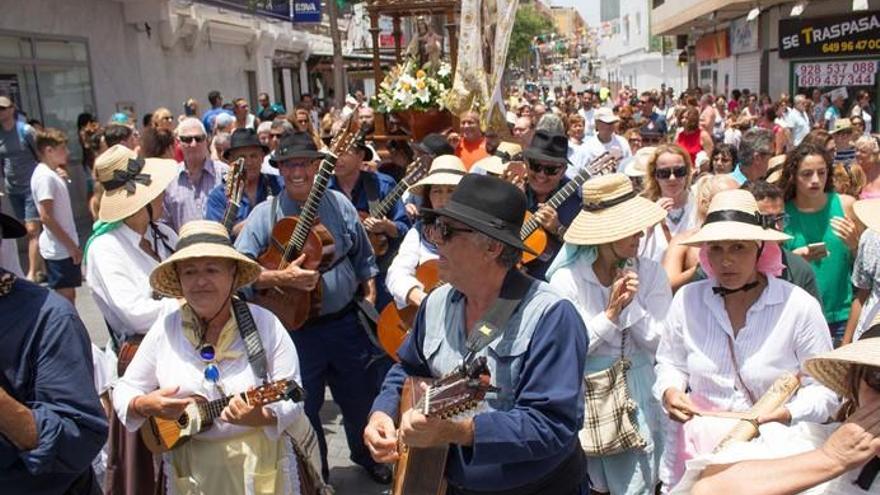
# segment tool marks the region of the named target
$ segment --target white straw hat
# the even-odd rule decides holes
[[[870,229],[880,232],[880,198],[875,199],[868,199],[856,201],[853,205],[854,213],[860,221]]]
[[[764,217],[759,214],[756,200],[750,192],[740,189],[719,192],[712,198],[704,224],[696,234],[681,242],[685,245],[693,245],[716,241],[769,241],[776,242],[790,240],[790,236],[774,229],[774,225],[770,222],[764,222]]]
[[[120,221],[134,214],[162,193],[178,174],[178,164],[173,160],[152,158],[142,159],[132,150],[118,143],[95,158],[94,168],[97,181],[101,183],[104,189],[100,204],[98,219],[105,222]]]
[[[203,258],[223,258],[235,261],[238,266],[235,280],[233,284],[233,292],[239,288],[253,283],[258,277],[262,269],[257,263],[234,249],[227,231],[223,225],[217,222],[204,220],[196,220],[184,224],[181,229],[175,253],[157,266],[150,275],[150,284],[155,291],[165,296],[181,298],[183,294],[175,263],[186,259]]]
[[[597,245],[609,243],[625,238],[654,225],[666,218],[667,212],[655,203],[637,194],[629,178],[623,174],[615,173],[587,180],[582,187],[583,207],[564,234],[564,242],[580,245]]]
[[[507,167],[501,157],[495,156],[489,156],[479,160],[473,164],[472,168],[479,168],[490,174],[498,176],[502,175],[506,170]]]
[[[805,370],[818,381],[835,392],[841,397],[852,399],[852,393],[849,382],[849,370],[855,366],[870,366],[880,368],[880,331],[874,328],[879,322],[876,317],[869,330],[861,336],[861,339],[819,356],[808,359],[805,363]]]
[[[423,186],[430,185],[457,185],[467,172],[466,168],[460,158],[454,155],[440,155],[432,161],[431,166],[427,175],[407,190],[412,194],[420,196],[423,194]]]
[[[639,149],[626,165],[624,169],[624,174],[630,177],[643,177],[647,175],[647,166],[656,150],[656,147],[648,146]]]

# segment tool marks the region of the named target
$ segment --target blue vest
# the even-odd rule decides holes
[[[476,355],[486,357],[492,375],[491,382],[501,391],[485,395],[489,407],[495,410],[505,411],[513,408],[525,353],[528,349],[537,325],[548,309],[561,299],[546,282],[534,282],[515,312],[509,320],[502,334]],[[447,283],[433,290],[426,300],[424,317],[425,329],[422,351],[434,377],[443,377],[460,365],[467,353],[467,332],[465,328],[465,312],[466,302],[462,294]]]

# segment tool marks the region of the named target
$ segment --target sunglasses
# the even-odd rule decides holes
[[[557,175],[563,167],[558,165],[549,165],[532,162],[529,162],[528,165],[531,171],[537,174],[542,172],[546,175],[551,176]]]
[[[667,180],[674,176],[677,178],[683,178],[687,176],[688,171],[686,166],[679,166],[679,167],[660,169],[656,169],[654,174],[655,178],[660,179]]]
[[[770,222],[777,227],[777,230],[784,230],[788,224],[790,220],[790,216],[786,213],[780,213],[782,214],[770,215],[765,215],[765,218]]]
[[[206,138],[206,136],[198,135],[200,136],[179,136],[179,140],[184,143],[189,144],[193,143],[193,141],[200,143],[204,142]]]
[[[206,380],[216,384],[219,381],[220,375],[219,369],[214,362],[216,356],[216,352],[214,346],[210,344],[204,344],[199,349],[199,356],[206,365],[204,372],[204,376]]]
[[[445,243],[452,239],[456,234],[463,233],[470,233],[475,232],[473,229],[453,227],[445,222],[437,220],[429,224],[431,235],[435,241],[440,241]]]

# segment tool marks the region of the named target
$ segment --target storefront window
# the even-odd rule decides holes
[[[0,36],[0,57],[5,58],[31,58],[32,56],[31,45],[30,40],[12,36]]]
[[[48,60],[88,62],[88,57],[85,43],[62,40],[36,40],[36,58]]]
[[[81,151],[78,145],[78,136],[76,126],[78,115],[83,112],[89,112],[94,114],[94,104],[92,100],[91,85],[88,67],[48,66],[38,66],[36,75],[40,85],[40,96],[43,112],[43,121],[45,126],[61,129],[68,135],[72,155],[80,155]]]

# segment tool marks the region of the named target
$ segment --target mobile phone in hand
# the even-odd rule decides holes
[[[822,258],[828,256],[828,253],[826,245],[824,242],[819,242],[817,243],[812,243],[807,245],[809,255]]]

